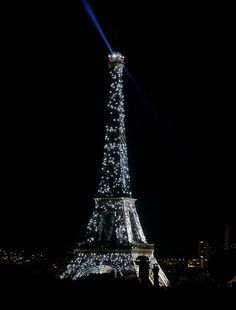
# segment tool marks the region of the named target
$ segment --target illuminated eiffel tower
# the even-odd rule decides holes
[[[127,278],[138,277],[138,267],[135,262],[138,256],[144,256],[148,257],[150,264],[150,280],[153,281],[152,267],[157,264],[154,254],[154,244],[148,244],[142,229],[136,209],[135,204],[136,199],[132,198],[128,165],[127,148],[125,132],[125,112],[124,107],[123,82],[124,56],[118,53],[114,53],[108,56],[108,60],[111,80],[110,84],[109,99],[107,107],[108,111],[108,119],[106,127],[104,151],[104,155],[102,165],[102,171],[97,196],[95,199],[95,208],[87,227],[85,241],[77,246],[79,247],[74,250],[74,258],[67,266],[61,277],[75,279],[86,276],[92,273],[112,273],[121,277]],[[169,282],[159,265],[159,282],[160,286],[168,286]]]

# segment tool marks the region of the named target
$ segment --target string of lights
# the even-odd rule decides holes
[[[130,180],[128,164],[127,147],[125,133],[125,113],[124,106],[123,83],[124,56],[118,53],[109,55],[108,59],[109,63],[111,83],[110,84],[109,99],[107,107],[108,111],[108,120],[106,128],[104,151],[102,166],[101,180],[100,180],[98,192],[101,196],[128,197],[132,196],[130,185]]]
[[[137,256],[144,255],[148,257],[150,265],[150,279],[153,279],[152,268],[158,263],[153,255],[154,249],[153,245],[148,244],[144,235],[135,206],[136,199],[132,198],[128,163],[127,148],[125,132],[125,111],[124,106],[123,83],[124,56],[118,53],[114,53],[108,56],[108,60],[110,71],[110,85],[109,98],[107,106],[108,118],[105,130],[105,141],[101,175],[97,196],[95,199],[95,207],[86,229],[85,241],[75,251],[75,256],[67,266],[66,270],[62,273],[61,278],[68,278],[75,279],[86,276],[92,273],[108,273],[112,272],[126,278],[138,276],[138,267],[136,263]],[[160,267],[160,286],[168,286],[168,280]]]

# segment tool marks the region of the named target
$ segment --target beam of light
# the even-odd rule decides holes
[[[95,26],[100,34],[106,45],[111,53],[113,53],[112,49],[102,29],[99,23],[97,18],[94,13],[90,5],[87,1],[88,0],[81,0],[83,5],[85,9],[92,21]]]
[[[192,160],[193,160],[192,154],[192,150],[190,146],[191,145],[185,145],[181,143],[180,142],[176,136],[172,131],[170,127],[167,122],[163,119],[154,105],[145,93],[142,88],[137,81],[129,71],[126,67],[125,72],[131,82],[145,105],[145,106],[149,111],[155,118],[159,124],[161,132],[163,133],[172,147],[178,159],[182,161],[184,160],[185,161],[185,165],[187,165],[187,161]]]
[[[137,81],[129,71],[126,67],[125,70],[125,71],[128,77],[129,78],[140,97],[145,104],[150,113],[154,116],[159,123],[160,125],[160,129],[163,130],[168,137],[171,141],[172,143],[176,143],[177,142],[175,137],[174,136],[171,132],[170,129],[167,124],[161,117],[154,105],[145,93]]]
[[[160,126],[161,131],[162,131],[171,143],[173,145],[177,145],[178,143],[176,138],[165,121],[163,119],[153,104],[147,96],[139,84],[133,76],[128,70],[129,69],[125,68],[125,71],[128,77],[132,83],[134,87],[142,99],[142,100],[145,104],[146,107],[149,111],[156,119],[158,122]],[[91,19],[94,25],[97,29],[103,40],[112,55],[113,51],[100,25],[96,16],[87,0],[81,0],[82,4],[84,7],[87,13]]]
[[[170,133],[167,126],[166,122],[164,122],[160,116],[160,115],[152,103],[146,95],[138,83],[132,75],[128,70],[129,69],[125,68],[125,71],[129,79],[130,79],[136,90],[142,99],[148,109],[155,117],[158,121],[160,125],[160,128],[165,130],[164,131],[169,134],[169,139],[170,137]],[[113,54],[112,48],[111,47],[100,25],[96,16],[87,0],[81,0],[82,3],[87,13],[100,34],[106,45],[111,53]],[[174,138],[172,137],[171,141]]]

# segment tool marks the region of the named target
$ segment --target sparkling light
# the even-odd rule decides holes
[[[101,177],[98,190],[98,194],[95,200],[95,208],[87,226],[85,240],[75,252],[75,257],[67,266],[61,277],[74,279],[88,275],[91,273],[100,273],[113,271],[126,278],[138,276],[138,266],[134,263],[139,255],[147,255],[150,262],[150,280],[153,280],[152,267],[158,263],[153,255],[153,246],[148,244],[142,229],[136,209],[135,204],[136,199],[132,198],[128,163],[127,148],[125,132],[125,117],[123,87],[123,79],[124,57],[118,53],[114,53],[108,56],[108,60],[110,71],[110,85],[109,98],[107,106],[108,112],[108,118],[105,130],[105,141]],[[168,286],[168,280],[159,265],[160,286]]]
[[[108,119],[106,127],[104,151],[101,179],[99,185],[98,193],[104,197],[130,197],[132,196],[130,184],[126,139],[125,134],[125,115],[124,106],[123,83],[124,56],[118,53],[114,53],[108,56],[110,71],[110,77],[111,79],[108,106]]]
[[[139,220],[135,206],[135,199],[131,198],[118,197],[116,198],[95,198],[95,209],[91,218],[88,224],[86,234],[86,242],[90,243],[91,242],[95,243],[98,242],[113,242],[122,244],[126,244],[147,243]]]

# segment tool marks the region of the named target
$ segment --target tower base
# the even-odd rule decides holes
[[[149,279],[153,284],[153,274],[152,270],[155,265],[158,265],[159,269],[159,285],[165,287],[169,286],[169,281],[162,270],[154,256],[154,244],[135,244],[131,245],[111,244],[93,244],[83,243],[78,245],[78,248],[74,250],[74,257],[61,276],[61,278],[70,278],[74,280],[78,278],[87,276],[91,274],[97,274],[110,273],[114,275],[114,277],[133,278],[138,278],[138,267],[135,262],[138,256],[144,256],[148,257],[150,264]]]

